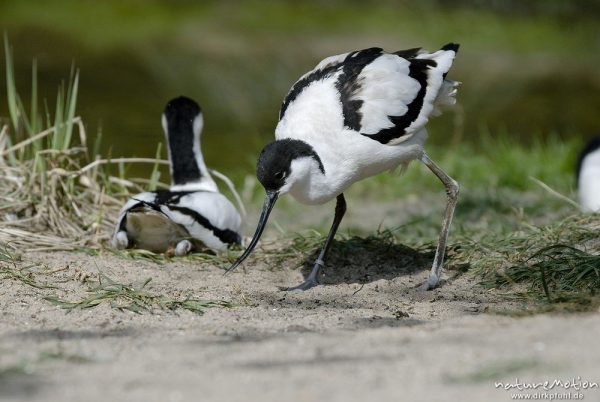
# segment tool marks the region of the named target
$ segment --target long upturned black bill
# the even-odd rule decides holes
[[[275,191],[270,192],[268,191],[266,195],[261,216],[260,216],[257,228],[252,240],[244,252],[232,266],[226,270],[226,274],[232,271],[240,265],[251,253],[255,247],[259,240],[262,234],[269,216],[277,200],[279,193]]]

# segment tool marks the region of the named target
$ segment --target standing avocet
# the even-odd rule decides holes
[[[438,113],[438,106],[455,103],[456,88],[459,83],[445,79],[454,59],[459,46],[451,42],[435,53],[430,53],[417,48],[388,53],[379,48],[372,48],[329,57],[323,60],[311,71],[301,77],[292,87],[282,105],[275,134],[276,140],[264,147],[258,159],[257,176],[266,191],[266,197],[255,235],[244,253],[227,271],[233,270],[250,254],[260,238],[270,213],[278,197],[287,192],[304,204],[321,204],[337,197],[334,220],[326,241],[308,278],[301,284],[289,290],[306,290],[318,284],[318,274],[346,208],[346,204],[343,193],[352,183],[417,159],[424,163],[444,184],[448,197],[442,228],[432,268],[425,287],[429,289],[438,285],[441,275],[447,239],[460,186],[429,158],[423,148],[427,135],[425,126],[430,115]]]
[[[236,209],[227,198],[220,193],[204,162],[200,147],[200,135],[203,124],[203,118],[199,105],[189,98],[181,97],[169,101],[162,116],[162,124],[168,145],[168,152],[172,182],[170,190],[141,193],[133,197],[125,204],[120,213],[112,240],[113,246],[117,248],[135,247],[161,253],[174,248],[174,254],[179,256],[184,255],[196,248],[206,247],[218,251],[226,249],[229,244],[241,244],[240,228],[241,218]]]

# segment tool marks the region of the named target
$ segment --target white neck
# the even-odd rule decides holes
[[[339,194],[337,183],[331,183],[328,177],[320,169],[319,165],[315,159],[311,157],[303,157],[292,161],[290,170],[290,174],[281,190],[281,193],[289,192],[295,198],[300,202],[307,204],[321,204],[333,198]]]
[[[197,165],[201,173],[201,178],[199,181],[192,183],[187,183],[180,187],[191,186],[189,187],[197,186],[200,190],[211,191],[218,191],[216,184],[209,172],[202,155],[200,141],[201,132],[203,127],[203,119],[202,115],[198,115],[194,121],[194,141],[193,150]],[[179,187],[181,186],[171,186],[171,188],[175,187]],[[187,191],[185,190],[177,190],[180,191]]]
[[[198,115],[193,122],[193,143],[192,150],[196,164],[200,173],[200,179],[177,184],[172,183],[170,190],[173,191],[211,191],[218,192],[217,186],[210,174],[207,168],[202,155],[200,143],[200,136],[203,126],[203,119],[202,115]],[[170,172],[173,181],[174,174],[173,169],[174,161],[171,146],[167,146],[170,163]],[[167,142],[169,142],[169,135],[167,129],[167,124],[164,115],[162,123],[165,131]]]

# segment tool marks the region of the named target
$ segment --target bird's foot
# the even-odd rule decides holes
[[[281,290],[292,291],[298,290],[299,291],[304,291],[320,285],[317,278],[319,274],[320,269],[324,266],[324,262],[320,256],[315,263],[311,272],[306,280],[301,284],[294,287],[286,288]]]
[[[177,256],[184,256],[188,254],[191,251],[192,247],[192,243],[187,240],[183,240],[178,243],[177,244],[174,251],[174,255]]]
[[[434,274],[430,274],[428,279],[425,283],[420,286],[420,290],[425,291],[433,290],[434,289],[439,286],[440,282],[440,278],[436,275]]]
[[[312,288],[320,285],[316,279],[310,277],[302,283],[294,287],[291,287],[282,289],[282,290],[289,291],[305,291]]]
[[[114,248],[120,249],[124,249],[128,247],[129,241],[128,237],[126,232],[121,230],[115,234],[112,240],[112,244]]]

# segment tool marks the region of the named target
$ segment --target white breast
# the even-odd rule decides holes
[[[350,130],[329,133],[327,137],[320,137],[316,135],[308,135],[301,137],[285,137],[300,139],[310,144],[319,156],[326,174],[321,173],[316,163],[311,163],[311,158],[303,158],[292,163],[292,170],[303,176],[305,180],[299,180],[295,186],[290,189],[290,194],[300,202],[306,204],[322,204],[334,198],[345,190],[353,183],[362,179],[396,168],[420,157],[423,151],[423,145],[427,137],[427,131],[422,129],[405,142],[395,145],[385,145]]]

